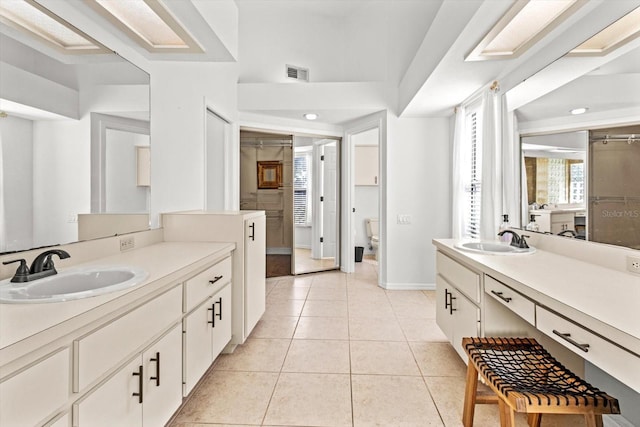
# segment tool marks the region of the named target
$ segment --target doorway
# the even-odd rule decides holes
[[[293,269],[294,275],[335,269],[339,268],[340,229],[339,225],[340,193],[340,140],[335,138],[294,136],[293,194],[294,216],[294,248]]]

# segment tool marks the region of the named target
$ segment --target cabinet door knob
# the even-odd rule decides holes
[[[218,314],[215,314],[215,309],[214,311],[214,315],[217,316],[218,316],[219,320],[222,320],[222,297],[219,297],[218,301],[214,303],[214,308],[216,303],[217,304],[219,305],[219,310]]]
[[[156,363],[156,375],[151,377],[150,376],[150,380],[155,380],[156,382],[156,387],[160,386],[160,352],[156,352],[156,356],[154,357],[149,360]]]
[[[249,237],[253,242],[255,239],[255,223],[252,222],[250,226],[249,224],[249,228],[251,229],[251,235],[250,233]]]
[[[212,328],[215,328],[215,304],[217,303],[214,303],[210,306],[212,307],[207,309],[207,310],[212,312],[211,321],[208,321],[207,323],[212,325]]]
[[[137,396],[138,398],[138,403],[142,404],[143,402],[143,366],[141,365],[140,364],[138,372],[133,372],[132,375],[134,376],[138,376],[138,390],[140,390],[136,393],[132,393],[132,396]]]

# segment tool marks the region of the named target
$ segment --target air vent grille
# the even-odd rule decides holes
[[[309,70],[304,68],[290,65],[286,65],[286,69],[287,77],[292,79],[309,82]]]

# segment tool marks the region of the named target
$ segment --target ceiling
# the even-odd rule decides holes
[[[449,117],[454,108],[487,83],[498,80],[504,92],[516,86],[640,4],[640,0],[589,0],[571,17],[543,37],[528,51],[516,58],[486,61],[465,62],[464,58],[513,4],[514,0],[161,0],[168,10],[200,44],[205,52],[183,54],[151,53],[134,43],[111,23],[81,0],[60,3],[56,0],[37,0],[53,11],[65,9],[66,15],[88,18],[105,38],[123,40],[127,49],[151,61],[207,61],[236,63],[238,68],[239,96],[239,111],[291,120],[300,120],[305,112],[319,113],[318,124],[339,125],[386,108],[400,117]],[[639,62],[634,58],[621,59],[614,64],[604,65],[584,78],[584,82],[575,82],[578,94],[590,80],[602,79]],[[286,64],[309,68],[309,83],[293,81],[285,76]],[[540,104],[522,112],[530,117],[552,109],[538,96]],[[304,102],[267,102],[282,94],[304,98]],[[367,93],[368,88],[374,88],[373,94],[363,103],[357,96]],[[253,93],[260,93],[267,100],[259,103]],[[636,82],[626,70],[623,78]]]

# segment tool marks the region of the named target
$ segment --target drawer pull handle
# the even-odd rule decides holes
[[[249,227],[251,230],[251,235],[250,233],[249,237],[253,242],[255,239],[255,223],[251,223],[251,225],[249,225]]]
[[[160,386],[160,353],[156,351],[156,355],[155,358],[151,358],[150,361],[155,362],[156,362],[156,375],[151,377],[150,376],[150,380],[155,380],[156,382],[156,387]]]
[[[215,303],[213,303],[210,308],[206,309],[209,311],[212,311],[212,314],[211,321],[208,321],[207,323],[212,325],[212,328],[215,328]]]
[[[132,375],[134,376],[138,376],[138,384],[139,392],[137,393],[132,393],[132,396],[137,396],[138,398],[138,403],[141,404],[143,403],[143,367],[141,364],[139,367],[139,371],[137,372],[133,372]]]
[[[571,338],[571,334],[569,333],[561,333],[554,329],[552,332],[556,335],[573,345],[577,347],[584,352],[588,352],[589,350],[590,345],[588,344],[583,344],[579,343],[573,339]]]
[[[507,303],[508,303],[513,299],[510,297],[505,297],[503,296],[503,292],[497,292],[493,290],[491,290],[491,293],[495,295],[499,298]]]
[[[221,276],[215,276],[213,280],[209,280],[210,285],[211,284],[214,284],[223,278],[223,275],[219,275]]]
[[[214,315],[218,316],[219,320],[222,320],[222,297],[219,297],[218,301],[214,303],[214,306],[215,308],[215,304],[219,304],[219,313]],[[214,312],[215,314],[215,309]]]
[[[449,289],[445,289],[445,309],[449,308],[449,307],[451,303],[449,297],[453,295],[447,290]]]

